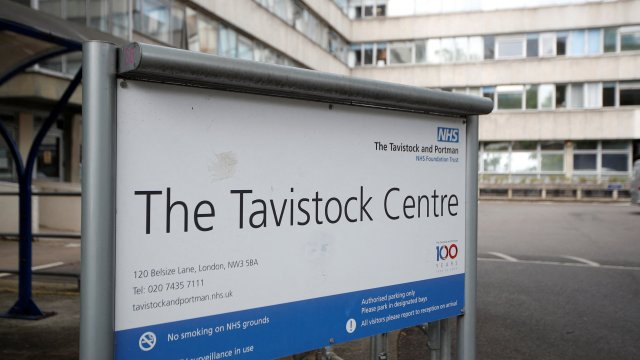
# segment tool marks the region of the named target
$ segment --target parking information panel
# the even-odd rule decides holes
[[[460,314],[464,306],[465,200],[465,119],[211,90],[135,81],[120,82],[117,94],[116,285],[116,359],[264,359],[284,356]]]

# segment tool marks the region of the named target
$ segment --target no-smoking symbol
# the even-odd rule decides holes
[[[149,351],[153,349],[155,347],[156,343],[156,335],[152,332],[146,332],[140,337],[139,342],[139,346],[142,351]]]

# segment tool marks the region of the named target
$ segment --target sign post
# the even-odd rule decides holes
[[[116,126],[102,130],[116,146],[110,151],[106,144],[100,149],[116,156],[95,161],[111,169],[108,195],[96,202],[83,203],[85,236],[95,236],[95,207],[109,211],[100,222],[110,229],[101,233],[103,252],[116,251],[102,270],[88,267],[86,271],[109,271],[113,287],[103,286],[113,301],[109,321],[83,322],[84,327],[101,326],[115,348],[109,356],[119,359],[171,358],[256,359],[280,357],[428,322],[459,317],[459,352],[471,360],[475,353],[475,281],[477,177],[477,115],[491,111],[490,100],[257,63],[220,58],[185,51],[133,43],[121,50],[118,76],[85,63],[87,75],[101,71],[114,81],[117,103],[103,114],[87,111],[85,116],[114,117]],[[91,343],[81,341],[87,351],[82,356],[95,358]],[[87,192],[97,175],[86,171]],[[93,134],[94,121],[87,119],[87,135]],[[83,316],[93,305],[83,306]],[[85,98],[94,95],[89,86]]]
[[[115,216],[115,157],[116,63],[117,47],[113,44],[95,41],[83,44],[83,149],[82,186],[83,190],[82,203],[82,227],[81,272],[82,276],[81,309],[80,359],[113,359],[114,298]]]

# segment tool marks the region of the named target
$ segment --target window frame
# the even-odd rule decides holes
[[[640,32],[640,25],[633,25],[631,26],[622,26],[617,29],[617,34],[616,49],[618,53],[627,52],[636,52],[640,51],[640,49],[630,50],[623,50],[622,47],[622,38],[623,34]]]
[[[494,56],[495,60],[503,60],[522,59],[526,59],[526,44],[527,38],[526,34],[516,34],[512,35],[497,36],[495,37]],[[521,51],[519,55],[505,56],[500,56],[500,47],[501,49],[500,42],[503,41],[509,41],[511,40],[515,40],[520,42],[521,47]]]
[[[480,143],[479,150],[479,174],[494,175],[519,176],[519,175],[540,177],[548,175],[562,175],[565,171],[567,161],[565,154],[566,144],[562,141],[562,149],[554,150],[542,150],[542,141],[535,141],[535,149],[523,150],[514,150],[514,144],[518,141],[488,141]],[[513,162],[513,153],[535,153],[536,157],[536,169],[531,171],[514,171]],[[485,162],[491,154],[502,156],[506,155],[507,162],[505,171],[486,171]],[[544,155],[558,155],[562,156],[562,169],[558,170],[542,170],[542,160]],[[508,148],[500,150],[487,150],[485,145],[489,143],[506,143]]]
[[[495,109],[499,111],[520,111],[525,110],[526,105],[525,102],[525,85],[500,85],[495,87]],[[520,92],[521,103],[519,108],[500,108],[500,103],[499,98],[501,93],[505,94],[506,93],[512,93],[514,94]],[[505,90],[508,88],[512,89],[514,90]],[[519,88],[519,92],[517,89],[515,88]]]
[[[411,65],[416,63],[416,56],[415,41],[403,41],[401,42],[391,42],[387,43],[386,49],[387,53],[387,58],[386,63],[390,66],[396,66]],[[410,58],[408,62],[392,62],[392,58],[391,54],[394,49],[399,49],[400,48],[404,49],[408,48],[410,52]]]
[[[539,53],[539,57],[544,58],[556,57],[557,40],[556,33],[554,32],[545,32],[543,33],[539,33],[539,37],[538,41],[539,41],[538,49]],[[551,41],[552,49],[552,53],[550,54],[545,54],[543,50],[545,48],[544,45],[544,40],[546,39],[550,39]]]
[[[596,149],[577,149],[574,145],[573,154],[573,173],[577,176],[595,176],[599,179],[603,176],[612,176],[625,174],[630,176],[632,169],[632,148],[630,140],[619,140],[626,143],[625,149],[604,149],[602,145],[603,141],[598,139]],[[627,155],[627,171],[607,171],[603,170],[603,155]],[[575,169],[575,155],[595,155],[596,159],[596,169],[580,170]]]

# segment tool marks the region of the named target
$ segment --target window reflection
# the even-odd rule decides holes
[[[323,20],[317,16],[300,0],[253,0],[290,25],[344,63],[348,63],[349,59],[348,44],[346,40],[333,29]],[[365,10],[372,15],[366,16],[373,16],[374,12],[381,10],[376,10],[374,5],[368,5]],[[363,8],[360,4],[357,8],[358,13],[361,14]],[[338,4],[342,9],[345,4],[346,0]],[[356,10],[352,5],[351,9]]]

